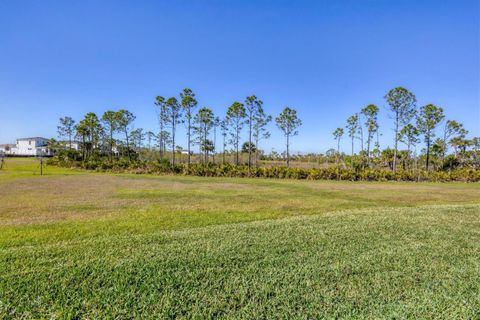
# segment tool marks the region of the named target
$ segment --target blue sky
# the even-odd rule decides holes
[[[152,130],[158,129],[153,101],[156,95],[173,96],[186,87],[194,89],[201,106],[208,106],[221,116],[234,100],[242,101],[246,95],[255,94],[263,100],[267,111],[275,116],[286,105],[296,108],[304,123],[293,143],[293,151],[323,151],[335,146],[330,133],[338,126],[344,126],[347,117],[369,103],[376,103],[381,108],[381,147],[391,144],[392,126],[383,97],[390,88],[403,85],[416,94],[419,105],[433,103],[445,108],[447,118],[463,122],[472,135],[480,135],[479,1],[431,1],[383,0],[345,1],[96,1],[6,1],[0,1],[0,144],[25,136],[55,137],[58,118],[67,115],[80,119],[86,112],[93,111],[99,114],[108,109],[128,108],[138,117],[134,126]],[[266,149],[283,150],[283,138],[275,126],[271,125],[272,137]],[[341,148],[348,152],[349,144],[345,138]]]

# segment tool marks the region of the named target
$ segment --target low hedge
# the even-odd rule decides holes
[[[84,162],[76,161],[66,161],[53,158],[49,160],[50,164],[67,167],[78,167],[90,170],[106,172],[120,172],[140,174],[174,174],[209,177],[242,177],[288,179],[327,180],[366,181],[423,181],[446,182],[450,181],[471,182],[480,182],[480,170],[471,168],[457,169],[449,171],[431,171],[419,170],[413,171],[399,170],[395,173],[388,169],[374,169],[370,168],[360,169],[335,167],[308,169],[281,166],[267,167],[251,167],[250,171],[246,165],[218,164],[191,164],[189,168],[186,164],[171,165],[168,161],[130,161],[122,159],[111,162],[107,160],[92,160]]]

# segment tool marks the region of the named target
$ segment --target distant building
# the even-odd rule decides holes
[[[0,154],[17,154],[17,148],[16,144],[0,144]]]
[[[52,155],[51,151],[49,150],[47,145],[48,143],[48,139],[41,137],[32,137],[30,138],[25,138],[17,139],[17,145],[18,155],[33,156]]]
[[[48,139],[40,137],[31,137],[29,138],[25,138],[17,139],[16,144],[4,144],[0,145],[0,152],[6,155],[23,156],[49,156],[53,154],[49,149],[47,145]]]
[[[78,141],[72,140],[71,143],[71,145],[69,141],[58,141],[58,144],[64,148],[70,148],[77,151],[80,150],[80,144],[82,144]]]

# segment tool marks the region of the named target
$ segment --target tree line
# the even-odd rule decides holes
[[[215,163],[215,156],[222,155],[222,163],[226,164],[226,154],[232,154],[236,165],[243,164],[239,155],[243,153],[248,155],[246,163],[249,169],[253,166],[258,166],[261,141],[269,139],[271,135],[267,127],[273,120],[285,139],[285,159],[287,168],[290,164],[291,138],[297,135],[302,122],[294,108],[286,107],[274,118],[265,112],[262,100],[255,95],[247,96],[243,102],[235,101],[227,109],[224,115],[215,115],[210,107],[199,107],[195,94],[191,89],[186,88],[176,97],[157,96],[154,100],[159,127],[156,133],[139,128],[131,129],[136,118],[131,112],[125,109],[105,111],[100,117],[90,111],[78,122],[67,116],[59,119],[58,134],[71,146],[74,139],[81,140],[81,158],[86,161],[94,154],[106,154],[111,162],[117,156],[124,156],[130,161],[142,149],[157,150],[160,159],[168,159],[174,167],[177,163],[177,155],[183,149],[177,145],[177,132],[179,126],[183,124],[186,130],[186,143],[187,167],[192,163],[193,146],[198,146],[201,163],[208,163],[211,155]],[[425,144],[425,169],[429,171],[430,159],[432,151],[444,164],[449,147],[454,149],[456,158],[470,147],[476,150],[473,156],[478,156],[480,138],[466,139],[468,132],[461,123],[454,120],[445,120],[441,136],[437,137],[438,128],[445,118],[444,109],[432,104],[427,104],[418,108],[415,95],[403,87],[398,87],[389,91],[384,97],[388,105],[394,132],[393,150],[388,148],[381,151],[379,142],[380,128],[378,117],[380,109],[374,104],[369,104],[346,119],[346,125],[334,130],[333,137],[336,142],[335,163],[345,165],[347,158],[353,167],[355,158],[360,162],[362,167],[372,167],[374,162],[386,154],[391,154],[392,161],[389,165],[393,172],[397,171],[399,160],[409,163],[417,160],[416,147],[422,139]],[[350,138],[352,156],[348,157],[340,152],[340,143],[345,134]],[[360,152],[355,155],[355,143],[360,142]],[[216,150],[218,133],[220,137],[221,150]],[[248,138],[242,145],[241,137],[246,131]],[[407,150],[399,150],[400,142],[406,146]]]
[[[272,116],[265,113],[263,102],[254,95],[248,96],[243,103],[236,101],[231,104],[223,117],[216,116],[210,107],[202,107],[197,110],[198,102],[192,90],[186,88],[176,97],[170,97],[156,96],[154,103],[158,114],[159,131],[156,135],[153,131],[144,132],[141,128],[131,130],[135,117],[130,111],[123,109],[116,111],[107,110],[100,118],[93,112],[87,113],[83,119],[77,123],[73,118],[67,116],[60,118],[58,129],[59,137],[66,139],[71,149],[73,138],[81,139],[82,159],[88,159],[95,150],[104,152],[106,146],[111,161],[121,148],[131,161],[133,151],[143,147],[143,142],[147,139],[150,150],[152,141],[156,141],[160,157],[163,160],[169,150],[171,164],[176,165],[176,156],[180,148],[177,144],[176,136],[179,124],[185,124],[187,136],[187,165],[191,165],[192,146],[198,145],[202,161],[207,164],[210,153],[216,155],[217,131],[221,134],[222,144],[223,164],[227,152],[227,148],[230,144],[235,155],[235,164],[240,165],[239,153],[247,151],[248,155],[248,167],[258,164],[258,147],[261,141],[270,138],[270,133],[267,129],[267,125],[273,120]],[[275,118],[275,123],[286,138],[286,162],[289,166],[291,137],[297,135],[302,122],[298,117],[295,109],[286,106],[281,113]],[[241,135],[246,126],[248,133],[248,140],[241,149]],[[117,139],[117,134],[122,134],[123,138]]]
[[[480,138],[466,139],[468,132],[461,123],[454,120],[448,120],[444,122],[443,130],[440,137],[437,137],[437,129],[445,119],[444,108],[431,104],[426,104],[417,109],[417,100],[414,94],[405,88],[397,87],[389,91],[384,97],[389,107],[390,115],[393,121],[394,133],[392,171],[397,171],[399,156],[399,143],[403,143],[407,148],[405,154],[408,160],[412,159],[412,151],[422,140],[425,144],[425,170],[429,170],[432,149],[440,157],[443,165],[449,147],[454,148],[456,158],[459,153],[464,154],[468,147],[472,147],[476,152],[472,154],[477,158],[480,147]],[[333,131],[333,136],[337,143],[337,154],[340,154],[340,141],[346,132],[351,141],[351,152],[353,157],[355,141],[359,140],[361,148],[360,155],[367,157],[367,165],[370,165],[372,157],[380,154],[379,135],[379,125],[378,121],[379,107],[373,104],[369,104],[347,119],[345,128],[339,127]],[[416,151],[413,156],[416,160]]]

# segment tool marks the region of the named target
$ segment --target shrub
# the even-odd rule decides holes
[[[49,164],[67,167],[79,167],[89,170],[119,172],[128,172],[138,174],[174,174],[211,177],[240,177],[286,179],[331,180],[362,181],[427,181],[444,182],[449,181],[480,182],[480,170],[471,168],[465,168],[446,171],[429,171],[419,170],[415,171],[399,170],[395,173],[388,169],[363,168],[359,166],[347,168],[333,166],[324,168],[317,168],[309,169],[280,166],[253,168],[248,169],[246,165],[218,164],[192,164],[188,166],[184,164],[178,164],[174,166],[167,160],[144,161],[140,160],[134,160],[130,161],[126,158],[117,159],[111,162],[106,158],[92,157],[87,161],[83,162],[75,160],[56,157],[49,160]]]

